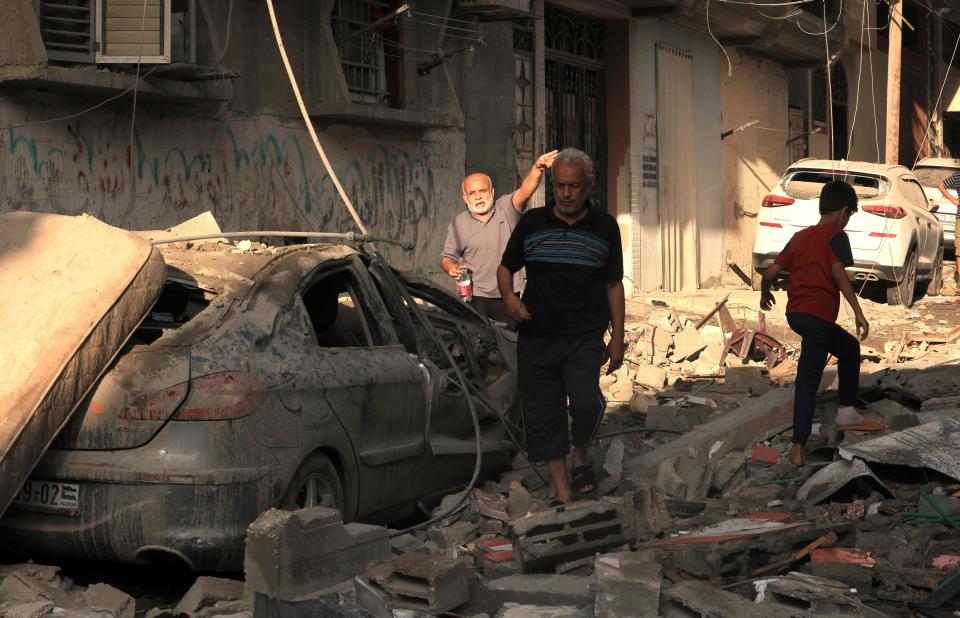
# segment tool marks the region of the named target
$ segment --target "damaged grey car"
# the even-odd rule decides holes
[[[514,449],[508,437],[511,418],[517,418],[515,344],[512,335],[485,320],[446,291],[425,280],[399,273],[357,244],[320,244],[275,248],[256,244],[243,253],[227,242],[160,246],[167,273],[158,299],[77,408],[18,491],[0,522],[0,537],[7,549],[131,562],[176,558],[195,571],[240,570],[247,525],[267,508],[336,507],[346,519],[385,523],[416,513],[418,503],[464,487],[475,471],[478,427],[483,474],[508,467]],[[462,387],[463,377],[486,404],[474,406]]]

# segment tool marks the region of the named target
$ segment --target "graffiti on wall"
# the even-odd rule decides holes
[[[211,210],[225,229],[288,229],[326,231],[356,229],[336,190],[305,133],[262,126],[254,121],[227,123],[171,121],[167,132],[155,125],[134,131],[131,141],[127,121],[108,119],[97,124],[27,127],[8,126],[0,135],[0,171],[7,176],[6,186],[0,183],[0,210],[32,210],[70,214],[88,212],[108,222],[130,228],[153,229],[167,227],[205,210]],[[416,243],[418,253],[438,254],[447,222],[458,210],[456,190],[460,172],[456,166],[456,141],[377,140],[367,137],[335,145],[330,158],[347,193],[370,232]]]

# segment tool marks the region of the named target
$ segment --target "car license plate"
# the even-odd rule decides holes
[[[53,512],[74,515],[79,514],[80,486],[75,484],[28,479],[14,499],[13,504],[21,509],[48,512]]]

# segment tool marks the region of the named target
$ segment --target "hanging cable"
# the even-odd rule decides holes
[[[847,151],[844,158],[849,159],[850,149],[853,143],[854,131],[857,121],[859,107],[859,103],[861,91],[861,83],[863,59],[863,46],[864,30],[866,15],[866,2],[862,3],[861,25],[859,41],[859,59],[858,64],[857,87],[853,117],[849,133],[847,144]]]
[[[366,234],[367,230],[340,182],[328,159],[316,133],[313,123],[306,108],[300,89],[286,53],[274,8],[273,0],[266,0],[269,13],[278,48],[292,88],[307,128],[325,168],[353,219],[361,233]]]
[[[136,177],[134,173],[135,147],[135,128],[137,105],[138,86],[140,79],[140,74],[143,46],[147,0],[143,0],[139,43],[133,94],[130,129],[129,141],[130,185],[131,183],[130,202],[131,213],[135,207],[136,195]]]
[[[727,52],[712,31],[710,20],[710,0],[707,0],[706,7],[706,24],[708,32],[713,40],[720,49],[724,56],[725,56],[728,67],[728,78],[732,76],[732,63]]]

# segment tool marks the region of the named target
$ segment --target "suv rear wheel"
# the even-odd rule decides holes
[[[916,289],[917,269],[917,256],[915,248],[910,248],[904,267],[903,275],[899,283],[894,283],[887,287],[887,303],[890,305],[902,305],[908,307],[912,306]]]

